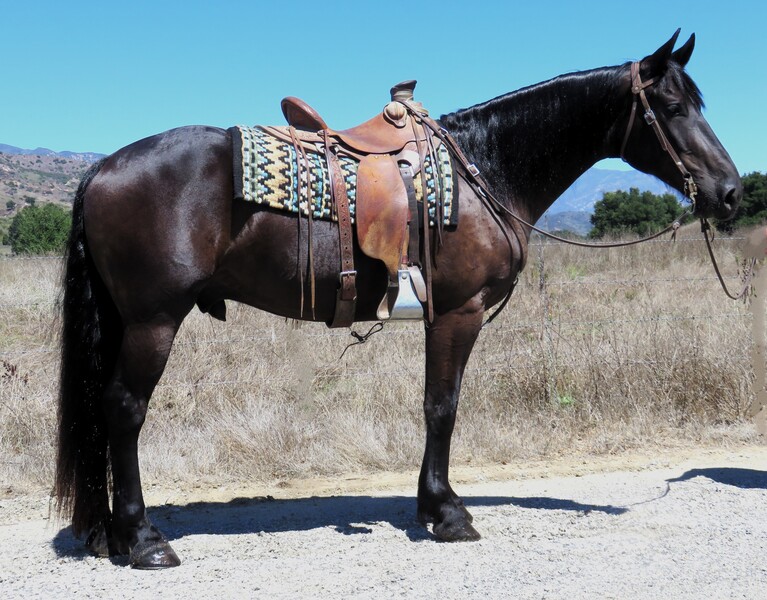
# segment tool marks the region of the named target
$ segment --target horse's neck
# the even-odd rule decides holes
[[[442,122],[455,138],[461,148],[479,168],[495,195],[529,219],[537,220],[554,201],[584,172],[599,160],[614,154],[617,136],[616,123],[626,110],[625,94],[620,91],[620,66],[563,76],[443,117]]]

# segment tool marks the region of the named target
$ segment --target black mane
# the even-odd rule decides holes
[[[441,123],[454,137],[468,157],[480,168],[496,194],[508,198],[526,196],[533,193],[558,196],[564,190],[557,187],[545,165],[555,160],[562,148],[581,148],[584,152],[582,165],[560,165],[572,173],[573,179],[597,160],[604,149],[605,132],[629,109],[630,99],[616,83],[622,80],[621,72],[629,67],[622,65],[571,73],[508,93],[477,105],[442,116]]]

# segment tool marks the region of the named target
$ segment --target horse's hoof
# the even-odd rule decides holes
[[[181,562],[179,558],[168,542],[164,540],[152,540],[139,543],[131,550],[130,557],[130,566],[135,569],[154,570],[180,566]]]
[[[105,527],[103,523],[100,523],[92,528],[85,542],[85,546],[97,557],[108,557],[110,553],[109,549],[108,538]]]
[[[443,541],[449,542],[474,541],[481,539],[481,536],[468,521],[462,521],[455,523],[446,523],[444,521],[434,526],[433,532],[436,537]]]

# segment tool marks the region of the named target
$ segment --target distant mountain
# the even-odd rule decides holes
[[[24,149],[4,144],[0,144],[0,153],[12,155],[51,156],[82,161],[90,163],[97,161],[105,155],[89,152],[80,152],[64,151],[58,152],[45,148],[39,147],[33,150]]]
[[[585,235],[591,230],[590,216],[593,212],[595,203],[603,198],[604,193],[620,190],[628,191],[631,187],[644,191],[649,191],[658,195],[672,193],[682,201],[683,197],[675,190],[656,178],[638,171],[624,171],[592,168],[587,171],[566,190],[543,215],[537,225],[548,230],[568,230]]]
[[[75,192],[82,176],[92,163],[83,159],[68,158],[58,154],[28,154],[0,152],[0,216],[12,216],[26,205],[48,203],[71,204]]]
[[[555,213],[545,213],[543,217],[538,221],[537,226],[542,229],[552,232],[558,232],[570,231],[584,236],[588,234],[592,227],[590,219],[592,213],[585,211],[564,211]]]
[[[631,188],[636,188],[642,191],[649,191],[657,195],[672,193],[682,199],[681,195],[675,190],[656,178],[638,171],[623,171],[592,168],[587,171],[568,188],[550,208],[548,212],[555,213],[569,211],[585,211],[592,214],[595,202],[601,200],[604,193],[620,190],[627,191]]]

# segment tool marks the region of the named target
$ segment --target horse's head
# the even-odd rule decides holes
[[[674,52],[674,45],[679,34],[678,29],[672,38],[655,52],[633,65],[627,81],[632,105],[623,139],[622,157],[635,168],[654,175],[683,193],[697,190],[695,197],[695,213],[700,216],[712,216],[722,219],[732,218],[742,196],[742,184],[734,163],[702,115],[703,102],[700,91],[684,69],[693,51],[695,40],[694,33],[685,44]],[[648,104],[652,114],[647,115]],[[653,119],[657,120],[657,125],[652,125]]]

